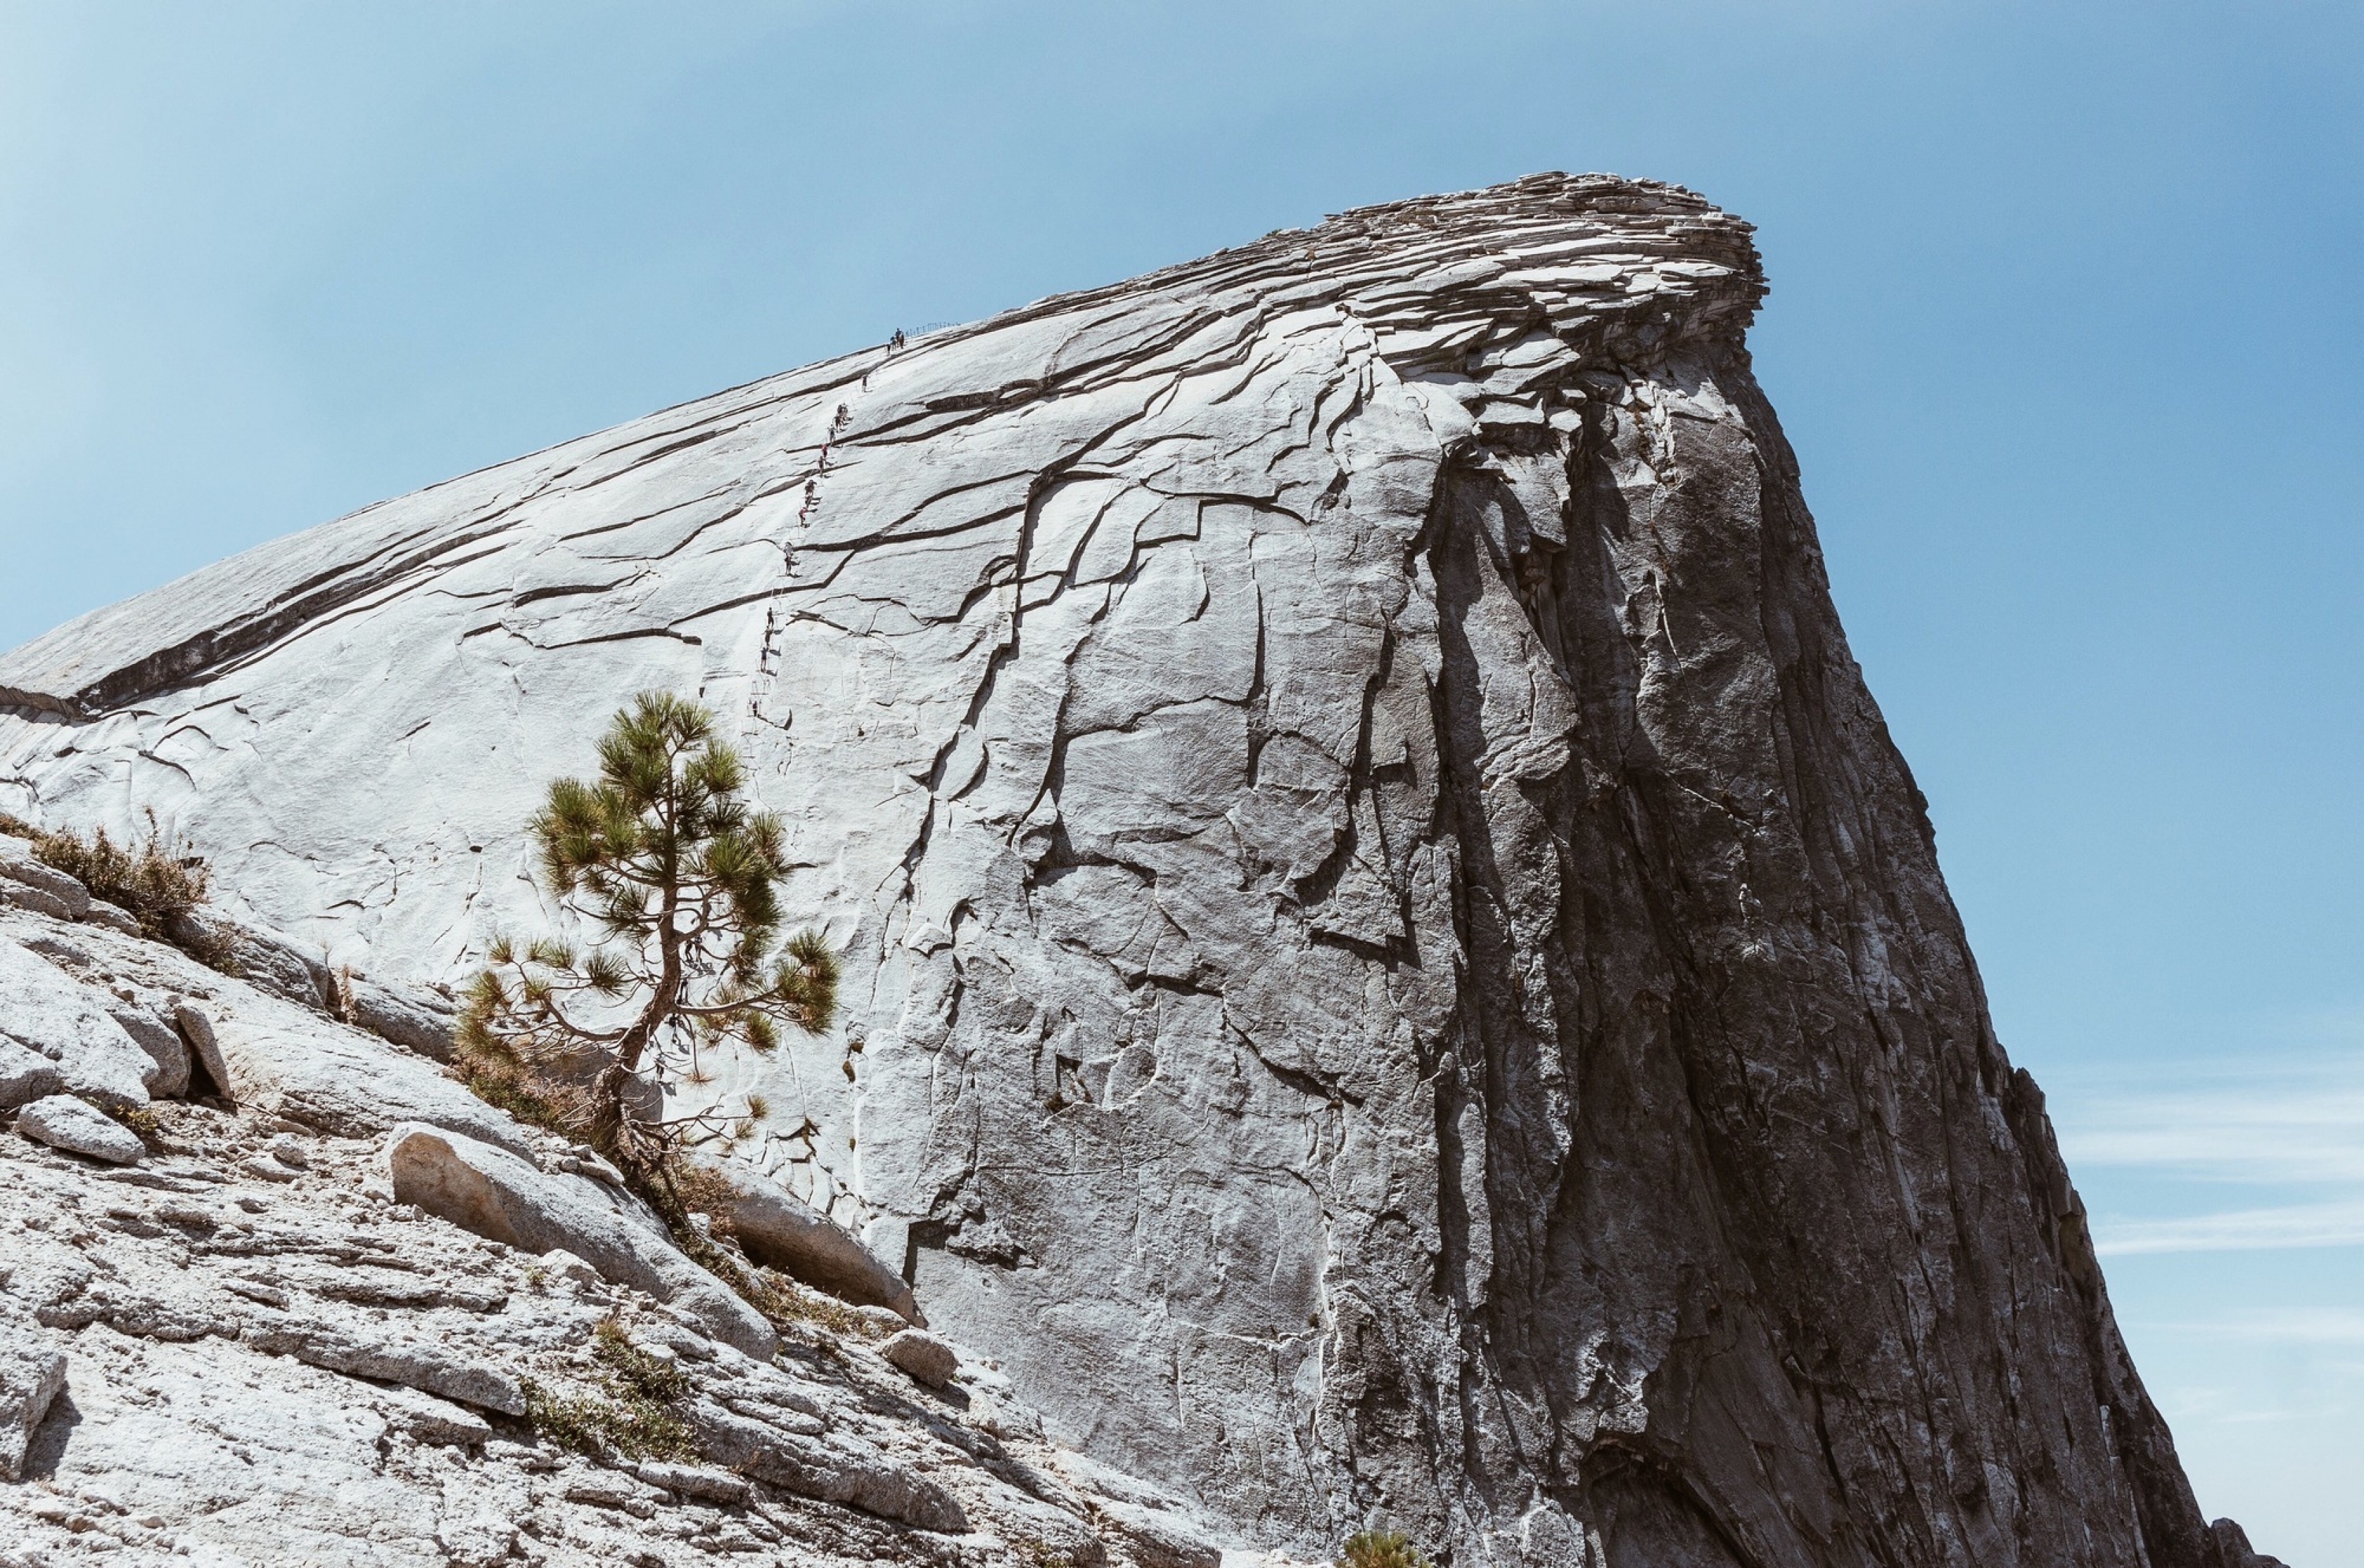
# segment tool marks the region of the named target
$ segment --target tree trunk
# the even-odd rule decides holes
[[[676,867],[668,862],[669,878],[663,886],[657,931],[659,942],[659,973],[655,988],[639,1018],[618,1043],[615,1060],[600,1070],[589,1088],[589,1135],[594,1147],[626,1169],[645,1172],[661,1158],[661,1139],[632,1115],[626,1097],[641,1060],[653,1038],[678,1007],[682,979],[680,936],[675,926],[680,898]]]

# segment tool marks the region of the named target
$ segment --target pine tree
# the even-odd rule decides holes
[[[711,713],[664,692],[644,692],[617,714],[599,747],[597,780],[558,779],[530,825],[542,884],[554,901],[599,934],[587,947],[554,937],[496,940],[467,993],[457,1032],[458,1048],[479,1092],[574,1132],[642,1182],[660,1178],[686,1129],[713,1117],[647,1121],[634,1111],[630,1092],[637,1081],[663,1083],[697,1072],[698,1054],[732,1039],[766,1054],[777,1047],[780,1024],[820,1033],[833,1018],[839,966],[819,932],[801,929],[781,943],[777,884],[786,870],[779,819],[747,806],[743,770],[734,751],[714,738]]]

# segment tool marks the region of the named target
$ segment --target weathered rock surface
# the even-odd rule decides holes
[[[436,1127],[407,1126],[396,1129],[386,1143],[386,1166],[395,1196],[474,1232],[534,1254],[563,1250],[591,1263],[605,1278],[679,1306],[708,1332],[757,1359],[770,1359],[777,1340],[761,1315],[674,1249],[653,1219],[641,1216],[627,1195],[578,1175],[545,1173],[515,1154]]]
[[[174,1026],[139,1004],[117,1001],[106,1008],[109,1017],[148,1056],[155,1071],[144,1079],[150,1095],[158,1098],[181,1098],[186,1094],[191,1079],[191,1059],[187,1045]]]
[[[149,1100],[149,1084],[162,1073],[158,1063],[120,1025],[108,1009],[114,998],[84,985],[41,956],[5,938],[0,938],[0,1039],[51,1063],[57,1087],[111,1104],[137,1106]],[[20,1085],[38,1083],[40,1075],[17,1055],[0,1057],[0,1082]]]
[[[958,1371],[958,1354],[953,1346],[938,1336],[919,1329],[905,1329],[890,1336],[880,1348],[883,1357],[927,1386],[941,1388],[949,1385]]]
[[[210,1076],[230,1099],[325,1131],[353,1137],[382,1133],[407,1122],[426,1123],[479,1140],[521,1150],[530,1139],[515,1123],[421,1060],[393,1051],[358,1029],[321,1027],[320,1020],[284,1009],[185,1026],[197,1037]]]
[[[699,1316],[559,1252],[538,1256],[429,1214],[385,1190],[385,1136],[295,1127],[258,1106],[156,1102],[165,1148],[133,1169],[108,1169],[0,1131],[0,1565],[189,1562],[198,1568],[441,1568],[515,1562],[678,1568],[717,1561],[831,1568],[886,1562],[943,1568],[1039,1568],[1047,1540],[1067,1541],[1072,1562],[1149,1565],[1116,1522],[1063,1476],[1081,1457],[998,1429],[959,1390],[922,1391],[878,1354],[875,1330],[820,1327],[830,1303],[809,1298],[816,1319],[787,1321],[776,1362],[745,1356]],[[256,1018],[344,1042],[344,1026],[151,943],[46,923],[19,908],[0,916],[8,940],[61,956],[90,986],[230,1021]],[[569,1449],[523,1415],[535,1394],[594,1407],[608,1397],[596,1345],[603,1323],[682,1374],[676,1409],[697,1453],[658,1462]],[[472,1145],[476,1163],[518,1166],[566,1190],[583,1157],[513,1128],[530,1156]],[[400,1138],[465,1141],[441,1129],[407,1129]]]
[[[852,1302],[887,1307],[909,1321],[920,1317],[912,1287],[852,1234],[776,1184],[741,1162],[726,1162],[720,1167],[730,1175],[736,1195],[726,1217],[739,1243],[751,1257]]]
[[[32,1432],[38,1428],[65,1382],[66,1356],[34,1325],[0,1302],[0,1480],[17,1481]]]
[[[344,1013],[358,1026],[438,1062],[452,1060],[456,1009],[450,1000],[422,987],[398,985],[356,975],[344,985]]]
[[[1847,1568],[1892,1563],[2212,1568],[2223,1559],[2124,1349],[2038,1093],[1996,1042],[1918,795],[1845,649],[1790,450],[1751,373],[1743,336],[1762,288],[1747,227],[1678,189],[1551,175],[1476,194],[1377,206],[1143,278],[793,372],[384,504],[79,620],[0,660],[0,808],[121,828],[151,806],[214,857],[218,886],[340,964],[449,980],[493,928],[541,921],[519,828],[549,777],[585,768],[596,718],[651,684],[697,692],[729,717],[761,795],[792,823],[793,906],[830,923],[852,976],[845,1033],[718,1067],[706,1099],[775,1107],[742,1155],[902,1265],[939,1329],[1004,1361],[1014,1394],[1099,1455],[1160,1479],[1266,1540],[1323,1550],[1375,1512],[1477,1562]]]
[[[14,898],[27,889],[40,895],[40,901],[28,906],[57,918],[78,920],[88,915],[93,901],[81,881],[39,861],[28,841],[0,833],[0,884],[6,884],[6,893]]]
[[[0,1034],[0,1110],[11,1109],[58,1093],[64,1082],[56,1063]]]

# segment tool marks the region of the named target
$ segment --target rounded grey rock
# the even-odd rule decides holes
[[[21,1135],[50,1146],[117,1164],[130,1164],[140,1161],[144,1147],[136,1134],[79,1098],[60,1095],[39,1099],[23,1107],[17,1114],[16,1128]]]
[[[957,1352],[948,1341],[923,1329],[905,1329],[883,1341],[879,1353],[891,1363],[928,1387],[944,1387],[957,1373],[959,1363]]]

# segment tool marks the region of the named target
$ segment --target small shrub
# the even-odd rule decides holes
[[[515,1078],[475,1070],[463,1075],[463,1084],[480,1098],[523,1122],[570,1139],[575,1138],[574,1124],[562,1108],[524,1083]]]
[[[222,973],[235,973],[229,941],[203,923],[184,919],[208,900],[209,870],[203,859],[188,852],[186,845],[167,840],[151,811],[145,839],[135,845],[117,845],[102,827],[86,839],[71,831],[41,831],[9,817],[7,831],[30,839],[36,859],[77,879],[97,898],[129,912],[149,939],[169,943]]]
[[[631,1459],[694,1462],[702,1457],[689,1429],[673,1407],[691,1391],[688,1379],[676,1366],[634,1345],[620,1326],[611,1318],[597,1325],[592,1349],[599,1369],[588,1393],[560,1394],[529,1379],[524,1383],[528,1419],[538,1431],[563,1446],[596,1454],[612,1451]]]
[[[676,1364],[635,1346],[619,1325],[612,1318],[601,1321],[595,1331],[594,1354],[634,1396],[653,1401],[669,1403],[686,1396],[690,1391],[690,1381]]]
[[[1430,1560],[1401,1532],[1367,1529],[1356,1532],[1346,1539],[1336,1560],[1337,1568],[1434,1568]]]
[[[151,1152],[172,1152],[161,1121],[156,1112],[149,1107],[103,1103],[84,1096],[86,1101],[109,1118],[135,1133],[144,1147]]]

